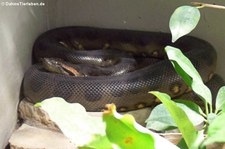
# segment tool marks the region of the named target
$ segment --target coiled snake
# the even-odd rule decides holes
[[[183,94],[189,90],[180,77],[176,73],[170,62],[165,56],[164,47],[167,45],[172,45],[183,50],[184,54],[190,59],[197,69],[205,82],[209,81],[215,69],[216,61],[216,53],[213,47],[207,42],[197,38],[187,36],[180,39],[174,44],[171,43],[171,35],[166,33],[151,32],[127,30],[94,28],[88,27],[65,27],[51,30],[44,33],[35,41],[33,48],[33,58],[35,63],[40,58],[57,58],[74,63],[78,63],[76,69],[87,75],[77,76],[58,74],[46,71],[39,63],[34,65],[25,73],[23,85],[25,97],[33,103],[55,96],[62,97],[69,102],[76,102],[80,103],[89,111],[99,111],[104,108],[105,104],[110,103],[115,103],[119,111],[131,110],[141,108],[152,105],[156,98],[147,93],[152,90],[156,90],[167,93],[173,97]],[[100,68],[100,71],[96,70],[96,68]]]

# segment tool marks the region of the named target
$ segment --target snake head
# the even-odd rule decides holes
[[[60,74],[64,74],[69,75],[69,73],[64,70],[61,65],[61,61],[59,59],[49,58],[43,58],[41,59],[42,65],[43,67],[46,71]]]
[[[62,74],[76,76],[83,76],[83,74],[79,73],[76,69],[70,66],[69,66],[62,61],[64,60],[52,58],[42,58],[42,60],[41,58],[42,64],[44,68],[44,69],[50,72]]]

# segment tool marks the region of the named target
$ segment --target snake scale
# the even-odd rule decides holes
[[[190,90],[176,73],[170,62],[165,55],[164,48],[168,44],[180,48],[184,53],[192,62],[199,72],[204,81],[207,82],[212,78],[216,64],[216,53],[214,49],[208,42],[194,37],[188,36],[179,39],[175,44],[171,43],[171,35],[167,33],[128,30],[96,28],[92,27],[62,27],[47,31],[39,36],[35,42],[33,48],[33,61],[35,64],[30,67],[25,74],[23,84],[24,95],[30,101],[35,103],[51,97],[62,97],[69,102],[76,102],[81,104],[89,111],[100,111],[104,108],[105,104],[113,103],[118,107],[118,111],[125,111],[137,109],[150,106],[157,100],[154,96],[147,92],[155,90],[168,93],[170,96],[175,97],[182,95]],[[57,74],[44,70],[42,65],[37,63],[39,58],[47,58],[53,57],[79,64],[78,70],[83,68],[82,60],[85,63],[95,63],[99,68],[113,71],[119,67],[120,71],[109,75],[100,75],[76,76]],[[130,63],[134,66],[127,71]],[[91,68],[92,64],[88,64],[89,67],[87,71]],[[102,55],[101,51],[106,51]]]

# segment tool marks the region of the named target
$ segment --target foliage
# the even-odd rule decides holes
[[[130,148],[128,149],[144,148],[147,146],[151,149],[157,148],[159,149],[164,147],[165,145],[172,149],[177,149],[177,147],[158,135],[154,133],[142,126],[135,122],[133,116],[127,114],[123,116],[117,113],[115,105],[112,104],[108,105],[108,110],[105,110],[102,117],[97,117],[89,116],[84,107],[77,103],[67,103],[64,99],[57,97],[52,98],[48,99],[34,105],[42,108],[46,112],[47,112],[51,120],[54,121],[63,133],[66,136],[76,145],[83,149],[119,149]]]
[[[225,120],[225,113],[224,113],[220,115],[215,119],[210,124],[208,128],[207,134],[208,136],[204,142],[203,144],[205,145],[210,144],[216,142],[225,142],[225,136],[224,138],[225,130],[224,124]]]
[[[185,6],[181,6],[176,9],[170,19],[169,25],[172,35],[172,42],[174,42],[180,38],[181,37],[191,32],[196,26],[197,25],[200,18],[200,14],[199,10],[195,7]]]
[[[190,60],[186,57],[183,54],[178,48],[175,48],[170,46],[166,46],[165,49],[166,52],[168,56],[169,60],[171,60],[172,63],[177,73],[181,76],[188,86],[192,88],[193,91],[201,97],[201,99],[205,100],[205,102],[210,103],[208,104],[212,105],[212,96],[210,91],[206,85],[203,82],[199,74],[192,64]]]
[[[119,147],[123,149],[124,148],[134,149],[139,148],[144,148],[147,146],[151,147],[149,148],[154,148],[154,139],[147,131],[143,132],[138,130],[136,127],[137,123],[135,123],[133,116],[127,114],[123,116],[117,113],[115,107],[115,105],[109,105],[108,108],[109,106],[108,110],[104,111],[103,118],[103,119],[106,123],[106,133],[108,137],[109,135],[109,140],[114,143],[118,145]]]
[[[169,130],[177,128],[177,126],[176,124],[170,115],[169,111],[165,109],[167,107],[162,104],[158,105],[158,107],[157,105],[151,113],[151,117],[149,117],[146,121],[148,122],[146,126],[149,129],[153,129],[157,131],[164,130]],[[187,115],[190,120],[195,126],[200,124],[204,121],[204,117],[200,114],[203,113],[200,107],[196,104],[190,101],[186,100],[175,100],[177,106],[185,111],[185,113],[188,113],[188,115]],[[166,94],[159,94],[161,93],[154,91],[156,92],[150,92],[159,98],[160,97],[168,100],[171,98]],[[183,117],[182,117],[178,119],[183,122]],[[179,112],[178,114],[180,114]]]
[[[174,101],[173,103],[171,99],[167,94],[163,93],[162,93],[155,91],[151,92],[150,93],[154,95],[159,99],[161,100],[161,101],[164,105],[171,115],[173,119],[177,125],[184,138],[185,141],[189,147],[194,145],[195,141],[196,141],[198,136],[198,132],[196,130],[194,126],[189,119],[184,110],[182,110]]]
[[[158,119],[152,114],[159,113],[165,113],[165,110],[168,111],[172,119],[167,118],[164,122],[164,126],[171,126],[171,124],[174,121],[177,127],[183,135],[184,141],[180,144],[182,148],[185,146],[192,149],[203,148],[207,145],[216,142],[225,142],[224,136],[225,130],[223,126],[225,122],[225,87],[221,87],[218,93],[216,100],[216,107],[213,111],[212,102],[212,98],[211,93],[207,86],[205,86],[200,76],[188,58],[184,56],[180,49],[166,45],[165,50],[168,56],[168,57],[177,73],[181,76],[187,85],[204,101],[205,105],[205,113],[202,112],[201,108],[193,103],[187,102],[183,102],[182,104],[187,106],[191,110],[195,111],[197,113],[195,115],[191,115],[184,107],[178,106],[182,103],[176,101],[172,101],[167,94],[154,91],[149,92],[154,95],[161,101],[164,106],[159,105],[154,108],[150,117],[146,120],[147,126],[153,129],[159,130],[159,126],[152,125],[153,121],[160,122],[162,121],[160,117]],[[172,42],[175,42],[179,38],[188,33],[192,31],[196,26],[200,17],[199,9],[189,6],[184,6],[177,8],[171,17],[170,23],[170,27],[172,35]],[[205,125],[202,130],[198,131],[194,128],[195,122],[193,126],[191,119],[195,119],[198,117],[203,117],[202,122],[205,122]],[[164,130],[170,127],[160,127],[160,130]],[[206,132],[207,134],[206,138],[203,137],[203,132]],[[193,107],[189,106],[193,104]]]

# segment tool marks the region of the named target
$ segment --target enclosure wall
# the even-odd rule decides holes
[[[0,148],[2,149],[7,143],[8,139],[15,127],[17,120],[17,107],[19,100],[20,89],[23,76],[25,71],[31,64],[31,51],[33,42],[38,34],[42,33],[47,27],[46,16],[46,12],[45,7],[39,7],[17,6],[4,6],[2,2],[6,2],[1,0],[0,13],[0,71],[1,69],[0,80],[1,84],[0,91]],[[35,2],[43,2],[43,0],[35,0]],[[17,2],[27,2],[24,0],[20,0]],[[11,1],[7,0],[7,2],[16,2],[15,0]]]
[[[19,101],[19,96],[22,79],[25,71],[31,64],[31,57],[32,45],[37,36],[48,29],[64,26],[72,26],[76,25],[83,26],[91,26],[109,28],[131,29],[140,30],[152,31],[169,32],[168,24],[170,16],[175,9],[176,8],[181,5],[189,5],[191,1],[187,0],[177,1],[179,0],[115,0],[28,0],[37,3],[43,2],[45,6],[4,6],[2,2],[28,2],[27,0],[1,0],[0,13],[0,65],[1,71],[0,80],[1,84],[0,91],[0,149],[6,144],[9,137],[15,126],[17,118],[17,105]],[[190,34],[199,37],[208,41],[214,46],[218,54],[218,63],[217,72],[225,78],[225,71],[223,63],[225,55],[224,49],[225,29],[225,10],[207,9],[201,9],[201,18],[200,23],[195,31]],[[217,3],[225,6],[225,1],[219,0],[205,0],[201,2]]]

